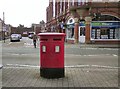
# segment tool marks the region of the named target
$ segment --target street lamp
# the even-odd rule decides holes
[[[3,35],[2,37],[4,37],[3,40],[4,38],[4,42],[5,44],[5,35],[6,29],[5,22],[4,11],[3,13],[3,21],[2,25]]]

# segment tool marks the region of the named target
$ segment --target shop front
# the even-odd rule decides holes
[[[92,21],[91,26],[91,34],[90,32],[91,36],[91,42],[98,43],[116,43],[120,42],[120,21]]]
[[[74,35],[74,21],[75,23],[74,18],[70,18],[67,22],[66,35],[66,39],[68,43],[74,43],[74,39],[75,41],[74,37],[75,33]]]
[[[79,22],[78,37],[79,44],[80,43],[86,43],[86,36],[90,35],[88,36],[90,36],[89,42],[91,43],[95,43],[104,44],[104,43],[109,44],[113,43],[114,44],[120,43],[120,21],[92,21],[90,24],[90,29],[86,29],[85,21],[81,21],[82,22]],[[67,24],[66,33],[66,39],[68,43],[74,43],[75,39],[75,33],[74,28],[75,26],[74,19],[69,19]],[[91,30],[89,31],[86,30]]]

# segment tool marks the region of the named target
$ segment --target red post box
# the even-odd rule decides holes
[[[50,78],[59,78],[64,77],[64,42],[65,34],[63,33],[41,33],[39,34],[40,38],[40,73],[41,77]]]

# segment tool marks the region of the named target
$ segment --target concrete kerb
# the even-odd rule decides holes
[[[66,48],[67,47],[71,47],[84,48],[120,48],[120,46],[117,44],[83,44],[79,43],[75,44],[71,44],[65,43]]]

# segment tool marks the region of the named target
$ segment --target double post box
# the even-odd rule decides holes
[[[59,78],[64,77],[65,73],[64,75],[64,42],[65,34],[63,33],[41,33],[39,34],[40,38],[40,73],[41,77],[50,78]]]

